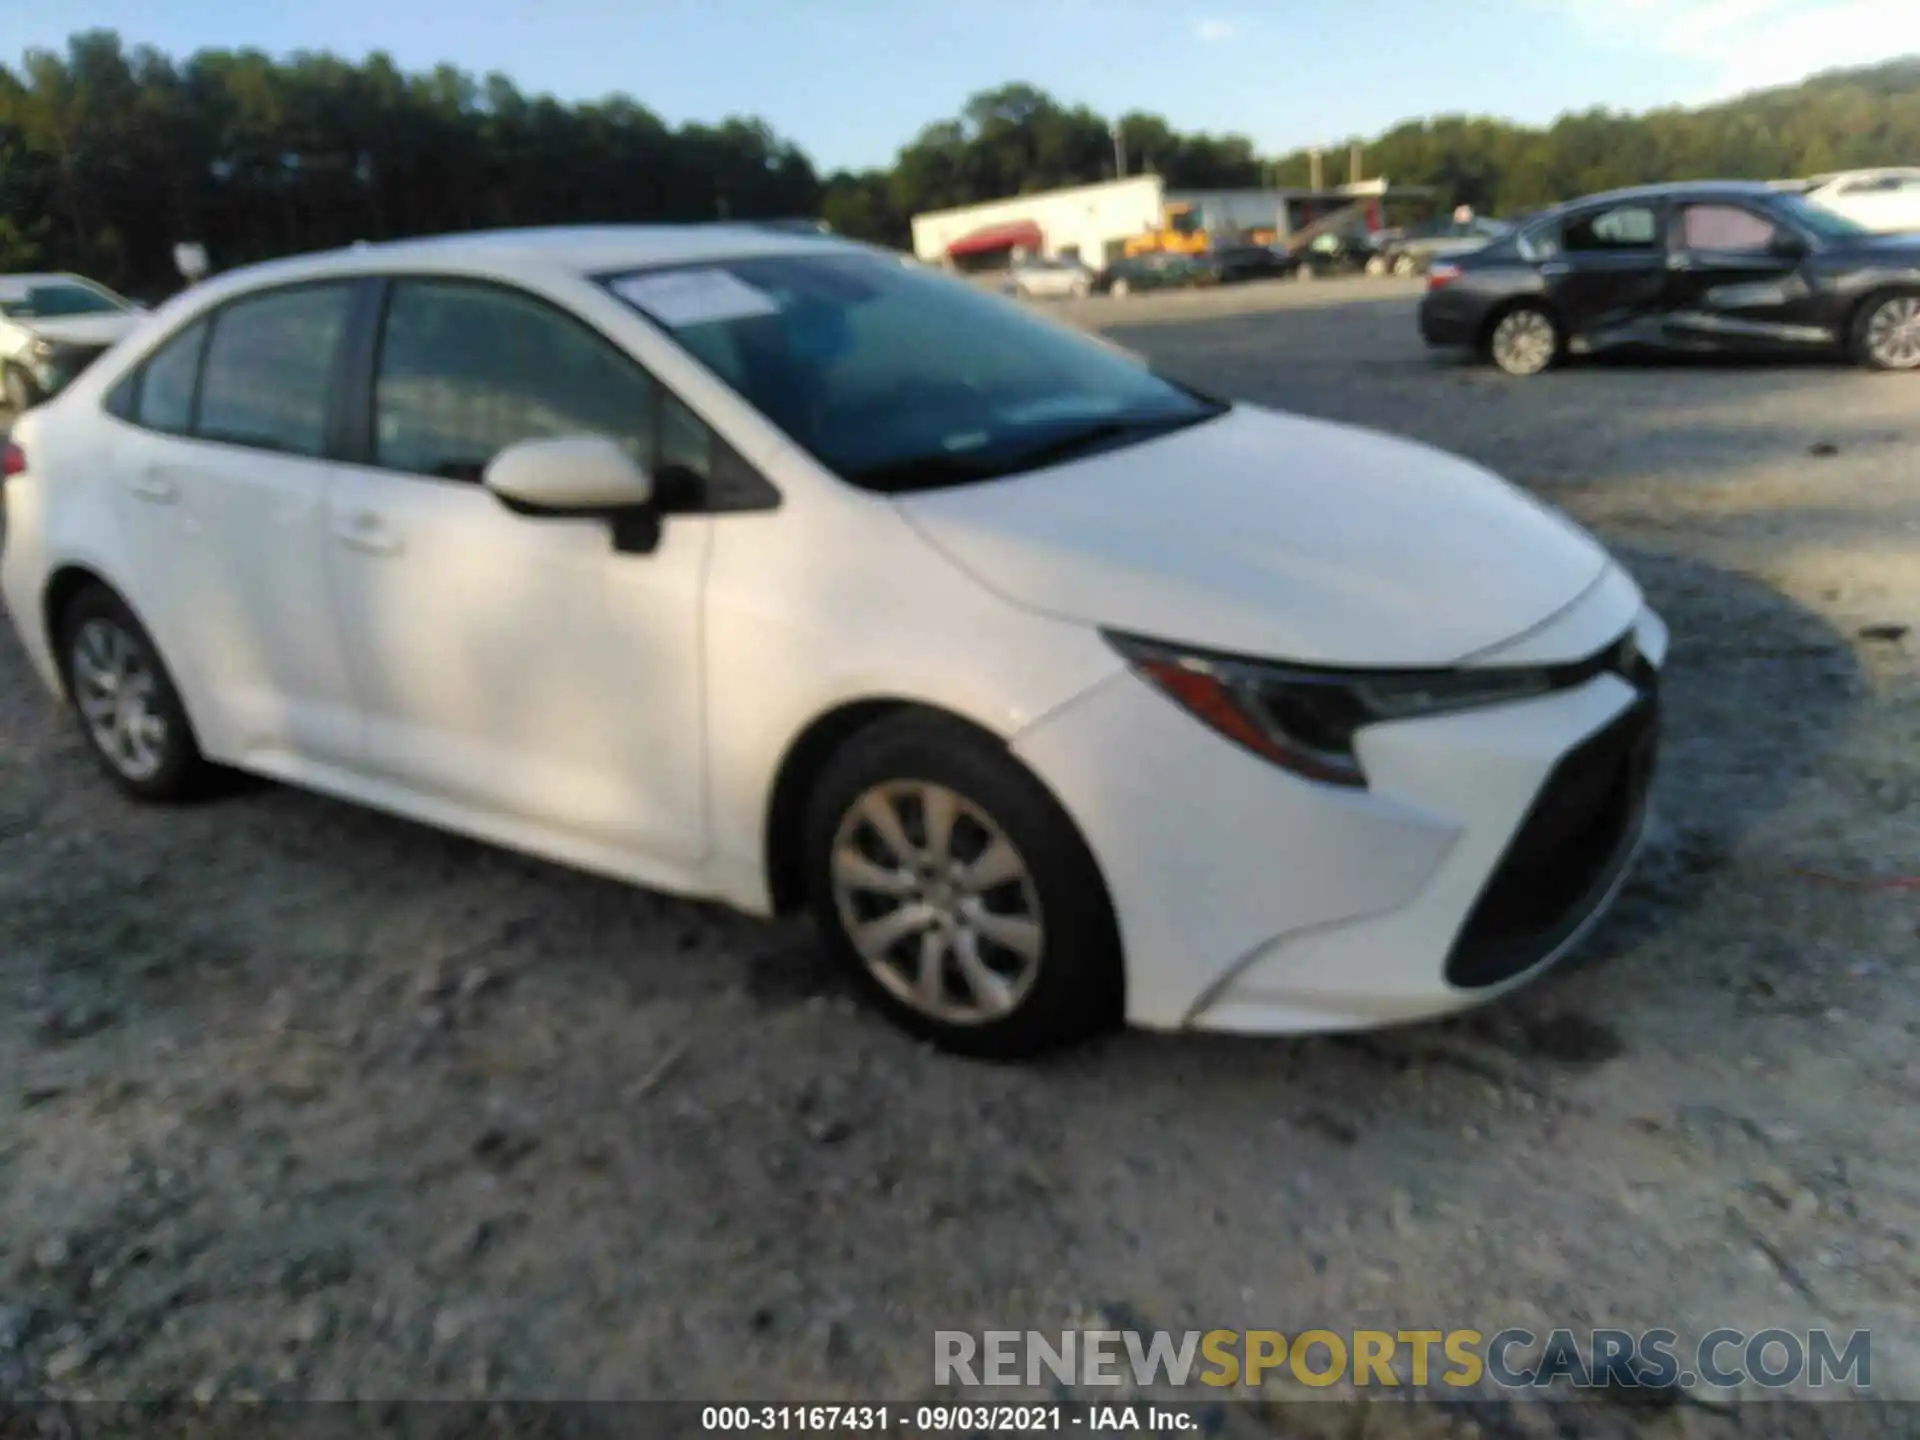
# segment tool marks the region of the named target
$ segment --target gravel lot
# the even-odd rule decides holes
[[[1674,628],[1659,826],[1648,859],[1580,964],[1465,1020],[1355,1038],[1265,1041],[1123,1035],[1040,1068],[994,1068],[933,1055],[851,1005],[801,932],[585,877],[301,793],[255,784],[183,812],[118,801],[30,676],[10,632],[0,636],[0,1316],[0,1395],[909,1398],[928,1394],[934,1327],[1445,1327],[1872,1327],[1875,1391],[1920,1399],[1920,1008],[1913,983],[1920,874],[1920,693],[1907,626],[1920,623],[1920,381],[1818,365],[1587,365],[1523,382],[1424,352],[1412,328],[1412,288],[1354,280],[1063,306],[1201,386],[1412,436],[1488,463],[1599,529],[1632,565]],[[1611,1423],[1649,1434],[1777,1433],[1758,1411],[1680,1405]],[[1541,1433],[1539,1419],[1381,1417],[1365,1434]]]

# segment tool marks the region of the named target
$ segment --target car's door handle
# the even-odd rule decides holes
[[[1550,277],[1557,277],[1570,273],[1571,266],[1565,262],[1552,261],[1543,263],[1540,267],[1541,274]]]
[[[1691,256],[1683,254],[1669,254],[1666,260],[1666,268],[1672,271],[1689,271],[1697,268]]]
[[[369,554],[392,555],[400,553],[403,547],[400,537],[392,532],[377,513],[370,511],[356,511],[341,517],[335,523],[335,534],[346,545]]]
[[[136,471],[128,482],[131,493],[140,498],[155,503],[172,503],[178,500],[179,494],[177,485],[158,470],[149,469]]]

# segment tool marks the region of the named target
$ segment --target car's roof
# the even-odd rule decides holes
[[[0,275],[0,295],[13,296],[23,296],[32,288],[53,282],[84,283],[82,277],[69,273],[17,273]]]
[[[1569,200],[1529,218],[1537,219],[1603,204],[1621,203],[1636,200],[1655,200],[1681,198],[1756,197],[1779,194],[1778,189],[1766,181],[1748,180],[1699,180],[1657,183],[1595,193]]]
[[[209,281],[225,290],[229,283],[419,266],[431,268],[444,263],[458,268],[557,269],[585,276],[692,261],[858,247],[829,235],[797,230],[788,224],[739,222],[672,225],[609,225],[497,229],[373,243],[359,242],[341,249],[278,260],[225,272]]]

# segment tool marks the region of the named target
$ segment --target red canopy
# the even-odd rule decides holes
[[[1037,251],[1043,247],[1043,237],[1040,228],[1030,220],[990,226],[973,232],[951,243],[946,252],[951,256],[973,255],[991,251],[1018,247]]]

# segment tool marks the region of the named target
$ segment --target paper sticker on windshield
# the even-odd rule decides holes
[[[626,277],[613,283],[614,292],[667,326],[676,328],[776,314],[780,307],[769,295],[721,269],[702,268]]]

